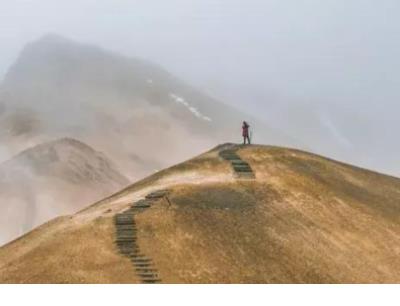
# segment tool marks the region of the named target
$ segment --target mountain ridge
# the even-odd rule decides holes
[[[130,181],[120,173],[109,159],[103,154],[96,151],[87,145],[77,140],[69,138],[63,138],[37,145],[27,149],[8,160],[0,164],[0,186],[1,196],[0,215],[1,225],[0,244],[5,242],[60,214],[71,213],[80,209],[85,202],[99,199],[127,185]]]
[[[226,144],[148,177],[73,215],[60,218],[45,225],[0,249],[0,282],[56,283],[140,283],[141,279],[130,259],[118,252],[115,222],[115,217],[156,191],[165,190],[167,195],[150,203],[149,207],[133,214],[137,236],[136,246],[152,263],[162,283],[391,283],[400,281],[397,271],[400,265],[398,245],[400,234],[399,216],[400,212],[400,179],[380,174],[302,151],[271,146],[241,146]],[[248,163],[255,174],[255,179],[239,179],[233,174],[231,163],[221,157],[221,151],[235,149],[240,159]],[[51,262],[37,260],[45,253],[50,255]]]

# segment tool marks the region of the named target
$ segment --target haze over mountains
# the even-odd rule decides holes
[[[0,161],[10,160],[3,165],[3,175],[18,169],[16,176],[3,186],[12,186],[10,193],[5,194],[1,208],[7,221],[2,224],[3,236],[0,243],[22,234],[52,217],[79,210],[83,205],[110,194],[128,182],[137,179],[197,154],[218,142],[229,140],[235,141],[240,140],[240,124],[247,116],[185,84],[161,68],[144,60],[124,57],[94,46],[84,45],[56,35],[46,35],[40,39],[28,44],[8,72],[0,88]],[[69,185],[75,180],[74,173],[67,171],[58,171],[59,166],[66,169],[76,168],[75,159],[84,158],[81,171],[87,171],[87,178],[96,177],[98,159],[91,150],[101,151],[107,163],[114,164],[105,172],[106,177],[98,181]],[[281,144],[291,142],[288,137],[250,118],[251,124],[259,129],[257,139]],[[58,159],[64,149],[72,155],[56,163],[51,158]],[[20,180],[27,187],[18,195]],[[20,156],[15,154],[32,147]],[[66,140],[65,136],[81,142]]]
[[[128,185],[128,179],[121,174],[107,157],[84,144],[73,139],[64,138],[59,140],[41,144],[26,150],[7,161],[0,164],[0,245],[23,234],[46,221],[63,214],[68,214],[76,212],[88,203],[97,201]]]
[[[240,112],[207,96],[187,85],[160,68],[144,60],[127,58],[111,53],[96,47],[79,44],[55,35],[49,35],[27,45],[16,62],[8,72],[2,85],[0,99],[3,109],[1,142],[15,153],[24,147],[25,143],[34,144],[60,137],[74,137],[102,151],[114,161],[126,176],[135,179],[192,156],[218,142],[240,140],[240,122],[248,117]],[[251,122],[257,126],[257,140],[281,144],[289,142],[287,137],[249,118]]]

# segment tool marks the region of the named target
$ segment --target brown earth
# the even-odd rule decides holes
[[[160,199],[150,208],[135,216],[138,231],[138,242],[141,252],[152,259],[163,283],[398,283],[400,264],[400,179],[376,173],[296,150],[267,146],[250,146],[239,149],[238,154],[251,165],[256,174],[256,180],[238,180],[234,178],[229,163],[219,158],[217,152],[225,147],[220,146],[196,158],[155,174],[74,215],[55,219],[0,249],[0,283],[136,283],[140,282],[129,259],[119,254],[114,242],[115,231],[113,220],[115,214],[128,208],[129,204],[155,190],[166,188],[170,191],[168,199]]]

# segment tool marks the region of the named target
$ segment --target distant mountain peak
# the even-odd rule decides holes
[[[72,40],[66,37],[56,33],[47,33],[39,38],[39,39],[34,40],[33,43],[41,43],[46,42],[46,43],[50,42],[55,43],[59,43],[72,42]]]

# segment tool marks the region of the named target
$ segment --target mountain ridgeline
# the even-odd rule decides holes
[[[189,86],[156,65],[141,59],[129,58],[92,46],[80,44],[67,39],[53,35],[48,35],[26,46],[15,63],[8,72],[2,84],[0,93],[1,113],[1,128],[0,141],[15,154],[24,148],[26,142],[32,145],[48,140],[63,137],[73,137],[91,145],[100,150],[116,162],[119,168],[124,170],[124,175],[136,179],[192,156],[221,141],[239,141],[241,120],[248,119],[257,129],[257,140],[280,144],[291,142],[288,138],[222,103]]]
[[[22,237],[0,248],[0,283],[261,283],[398,283],[400,263],[399,249],[400,239],[400,180],[395,178],[348,165],[302,151],[269,146],[239,146],[225,144],[190,160],[159,172],[127,187],[119,192],[73,215],[57,218]]]
[[[9,160],[0,164],[0,245],[18,237],[44,222],[63,214],[70,214],[76,212],[89,202],[98,200],[128,185],[129,180],[118,171],[113,163],[103,154],[76,140],[67,138],[44,143],[25,150]]]

